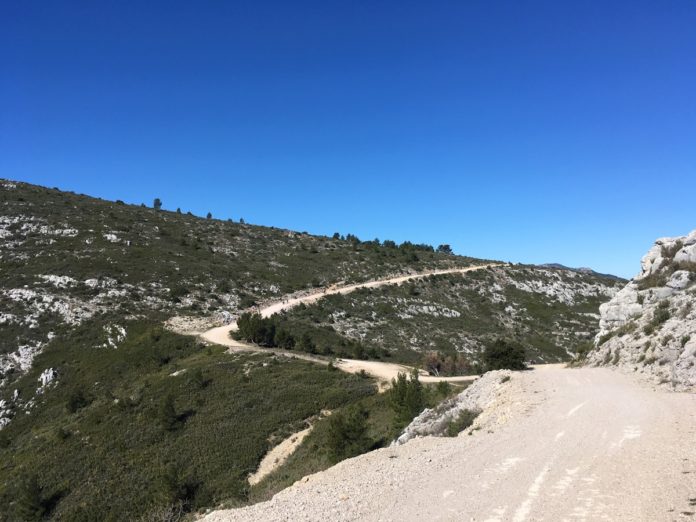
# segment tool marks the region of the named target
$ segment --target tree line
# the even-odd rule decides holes
[[[431,245],[423,243],[417,244],[410,241],[405,241],[399,244],[392,240],[387,240],[381,241],[377,238],[370,240],[362,241],[355,235],[351,233],[344,235],[337,232],[333,234],[332,239],[351,242],[357,245],[381,247],[404,251],[412,251],[435,252],[453,255],[454,253],[449,244],[441,244],[436,248]]]

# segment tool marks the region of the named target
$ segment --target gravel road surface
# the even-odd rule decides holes
[[[238,521],[319,521],[332,520],[401,521],[593,521],[598,520],[643,521],[696,520],[696,395],[653,389],[617,372],[601,368],[565,369],[555,365],[514,374],[491,408],[482,414],[479,429],[452,439],[427,437],[411,441],[402,446],[383,449],[342,462],[326,471],[305,478],[267,502],[240,509],[212,512],[203,519],[207,522]]]

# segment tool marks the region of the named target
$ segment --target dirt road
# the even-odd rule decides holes
[[[388,363],[380,361],[369,361],[349,359],[339,359],[336,363],[337,368],[350,373],[358,373],[363,371],[376,378],[382,391],[388,387],[391,380],[397,377],[399,373],[405,373],[409,374],[414,368],[407,366],[394,363]],[[450,377],[440,377],[429,375],[425,371],[419,370],[419,381],[425,383],[433,383],[444,381],[454,384],[474,381],[479,376],[475,375]]]
[[[419,279],[435,275],[464,273],[496,266],[500,264],[488,264],[461,268],[437,270],[343,286],[333,286],[303,295],[285,298],[265,306],[258,311],[264,317],[269,317],[275,314],[295,307],[301,304],[312,304],[329,295],[350,293],[362,288],[375,288],[392,284],[400,284],[412,279]],[[260,348],[251,344],[231,339],[229,334],[237,330],[237,323],[227,325],[213,328],[201,334],[202,338],[209,342],[226,346],[235,351],[271,352],[281,354],[294,356],[306,360],[323,364],[327,364],[327,360],[317,357],[292,351]],[[341,359],[336,367],[346,372],[357,373],[363,370],[376,378],[381,382],[388,382],[400,372],[408,371],[412,368],[392,363],[346,359]],[[472,381],[476,376],[444,377],[435,377],[423,375],[422,382],[435,382],[444,380],[454,383]]]
[[[649,388],[620,373],[605,369],[564,369],[554,366],[515,374],[486,418],[497,419],[471,435],[463,434],[454,439],[420,438],[398,447],[384,449],[352,459],[303,480],[276,495],[273,500],[243,509],[215,512],[204,518],[208,522],[248,520],[333,520],[402,521],[416,520],[479,521],[594,521],[598,520],[647,521],[696,520],[696,395],[671,393]]]

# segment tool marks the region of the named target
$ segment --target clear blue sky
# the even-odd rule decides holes
[[[559,262],[629,276],[637,272],[639,259],[657,236],[683,234],[696,227],[696,3],[692,1],[507,1],[233,2],[207,1],[185,2],[23,2],[0,0],[0,176],[135,203],[161,198],[167,207],[318,233],[351,232],[361,237],[451,244],[458,253],[523,262]]]

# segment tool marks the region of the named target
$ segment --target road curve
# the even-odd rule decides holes
[[[382,449],[343,462],[324,472],[309,476],[276,495],[272,500],[242,509],[214,512],[203,518],[207,522],[286,520],[435,521],[595,521],[604,520],[646,522],[696,519],[696,395],[652,389],[621,373],[603,368],[565,369],[553,366],[513,374],[491,408],[481,415],[490,419],[483,429],[453,439],[428,437],[411,441],[402,446]]]
[[[375,288],[387,285],[403,283],[413,279],[419,279],[435,275],[464,273],[499,266],[498,262],[482,265],[477,265],[464,268],[442,269],[342,286],[332,286],[303,295],[285,298],[269,304],[258,310],[262,317],[269,317],[273,315],[293,308],[301,304],[312,304],[329,295],[341,294],[345,295],[363,288]],[[294,351],[261,348],[252,344],[232,339],[230,333],[238,330],[236,322],[226,325],[213,328],[201,334],[202,338],[211,343],[229,347],[233,351],[248,351],[289,355],[317,363],[327,364],[327,360],[322,358]],[[350,373],[357,373],[364,371],[376,378],[381,382],[389,382],[400,373],[411,371],[410,367],[393,363],[347,359],[339,359],[336,364],[337,368]],[[420,378],[421,382],[433,382],[446,381],[454,383],[474,380],[477,376],[438,377],[430,376],[423,372]]]

